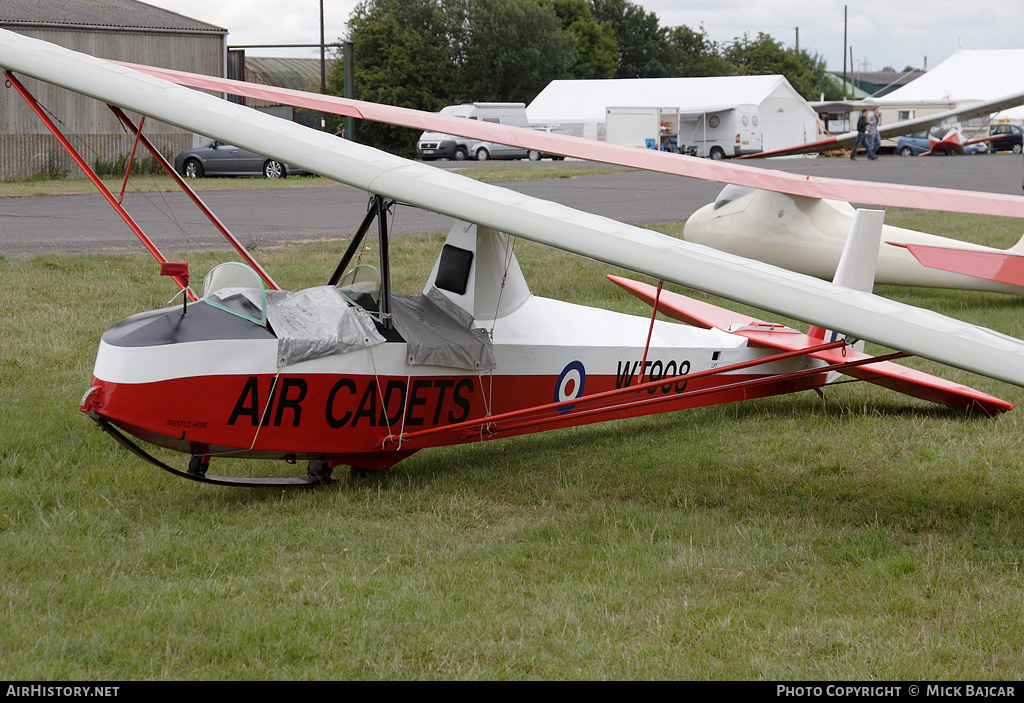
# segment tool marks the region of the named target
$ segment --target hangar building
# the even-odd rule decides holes
[[[0,27],[95,56],[218,76],[225,75],[227,30],[133,0],[106,0],[86,3],[79,0],[4,0],[0,5]],[[37,174],[79,176],[79,170],[13,88],[0,91],[0,179],[25,178]],[[113,163],[131,151],[132,141],[113,114],[99,102],[26,78],[23,82],[39,102],[60,120],[58,124],[88,163]],[[146,122],[145,132],[166,157],[172,158],[179,151],[192,146],[192,134],[186,131],[150,120]]]

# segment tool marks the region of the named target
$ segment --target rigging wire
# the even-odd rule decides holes
[[[137,184],[139,177],[147,174],[135,174],[135,178],[130,178],[133,174],[126,173],[127,182],[131,183],[131,192],[145,201],[171,223],[183,240],[189,251],[205,254],[213,254],[214,250],[199,240],[197,236],[186,228],[174,213],[174,209],[168,200],[168,192],[161,190],[156,191],[156,197],[151,193],[141,190]],[[91,157],[95,168],[100,162],[101,153],[79,133],[69,127],[69,125],[48,107],[37,101],[41,108],[54,123],[60,125],[66,137],[73,142],[78,151]],[[119,119],[117,123],[126,137],[135,138],[123,123]],[[130,162],[126,164],[126,169],[132,166]],[[160,174],[148,174],[151,178]]]

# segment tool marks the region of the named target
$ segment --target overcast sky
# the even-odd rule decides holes
[[[800,47],[825,57],[830,70],[842,71],[844,55],[844,7],[848,7],[847,46],[853,50],[854,62],[868,70],[879,70],[888,65],[900,70],[907,65],[933,68],[953,53],[961,39],[966,49],[1024,49],[1024,0],[981,1],[981,6],[959,0],[865,0],[850,2],[826,0],[710,0],[701,3],[666,0],[645,0],[636,3],[657,14],[663,27],[686,25],[696,29],[702,25],[712,40],[724,43],[748,33],[753,37],[764,31],[789,47],[795,43],[798,27]],[[149,3],[229,30],[228,44],[318,43],[320,35],[320,0],[147,0]],[[323,0],[326,40],[330,42],[345,36],[347,19],[358,0]],[[319,56],[318,50],[271,51],[250,49],[250,55]]]

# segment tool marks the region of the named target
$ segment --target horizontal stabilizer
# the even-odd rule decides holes
[[[647,303],[653,305],[657,296],[659,312],[671,318],[700,327],[721,329],[748,338],[752,344],[788,351],[814,347],[821,344],[821,340],[794,331],[781,325],[769,323],[737,313],[669,291],[662,290],[659,297],[656,287],[621,277],[609,276],[611,280]],[[842,370],[845,375],[885,387],[910,396],[970,412],[993,414],[1004,412],[1013,408],[1012,404],[966,386],[952,382],[887,361]],[[853,361],[871,357],[848,346],[844,349],[809,352],[808,356],[833,364]]]
[[[924,266],[931,268],[1024,287],[1024,256],[1003,251],[974,251],[956,248],[938,247],[934,246],[888,242],[889,244],[906,248]]]

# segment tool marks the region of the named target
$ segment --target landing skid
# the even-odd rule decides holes
[[[190,480],[209,484],[240,487],[316,487],[333,483],[338,480],[331,476],[325,461],[310,461],[310,473],[300,477],[280,477],[258,478],[214,476],[206,475],[205,471],[208,461],[204,462],[200,457],[193,457],[190,463],[189,471],[183,471],[170,466],[156,458],[136,444],[102,417],[95,413],[90,413],[90,417],[96,422],[99,427],[110,435],[124,447],[148,462],[176,476]]]

